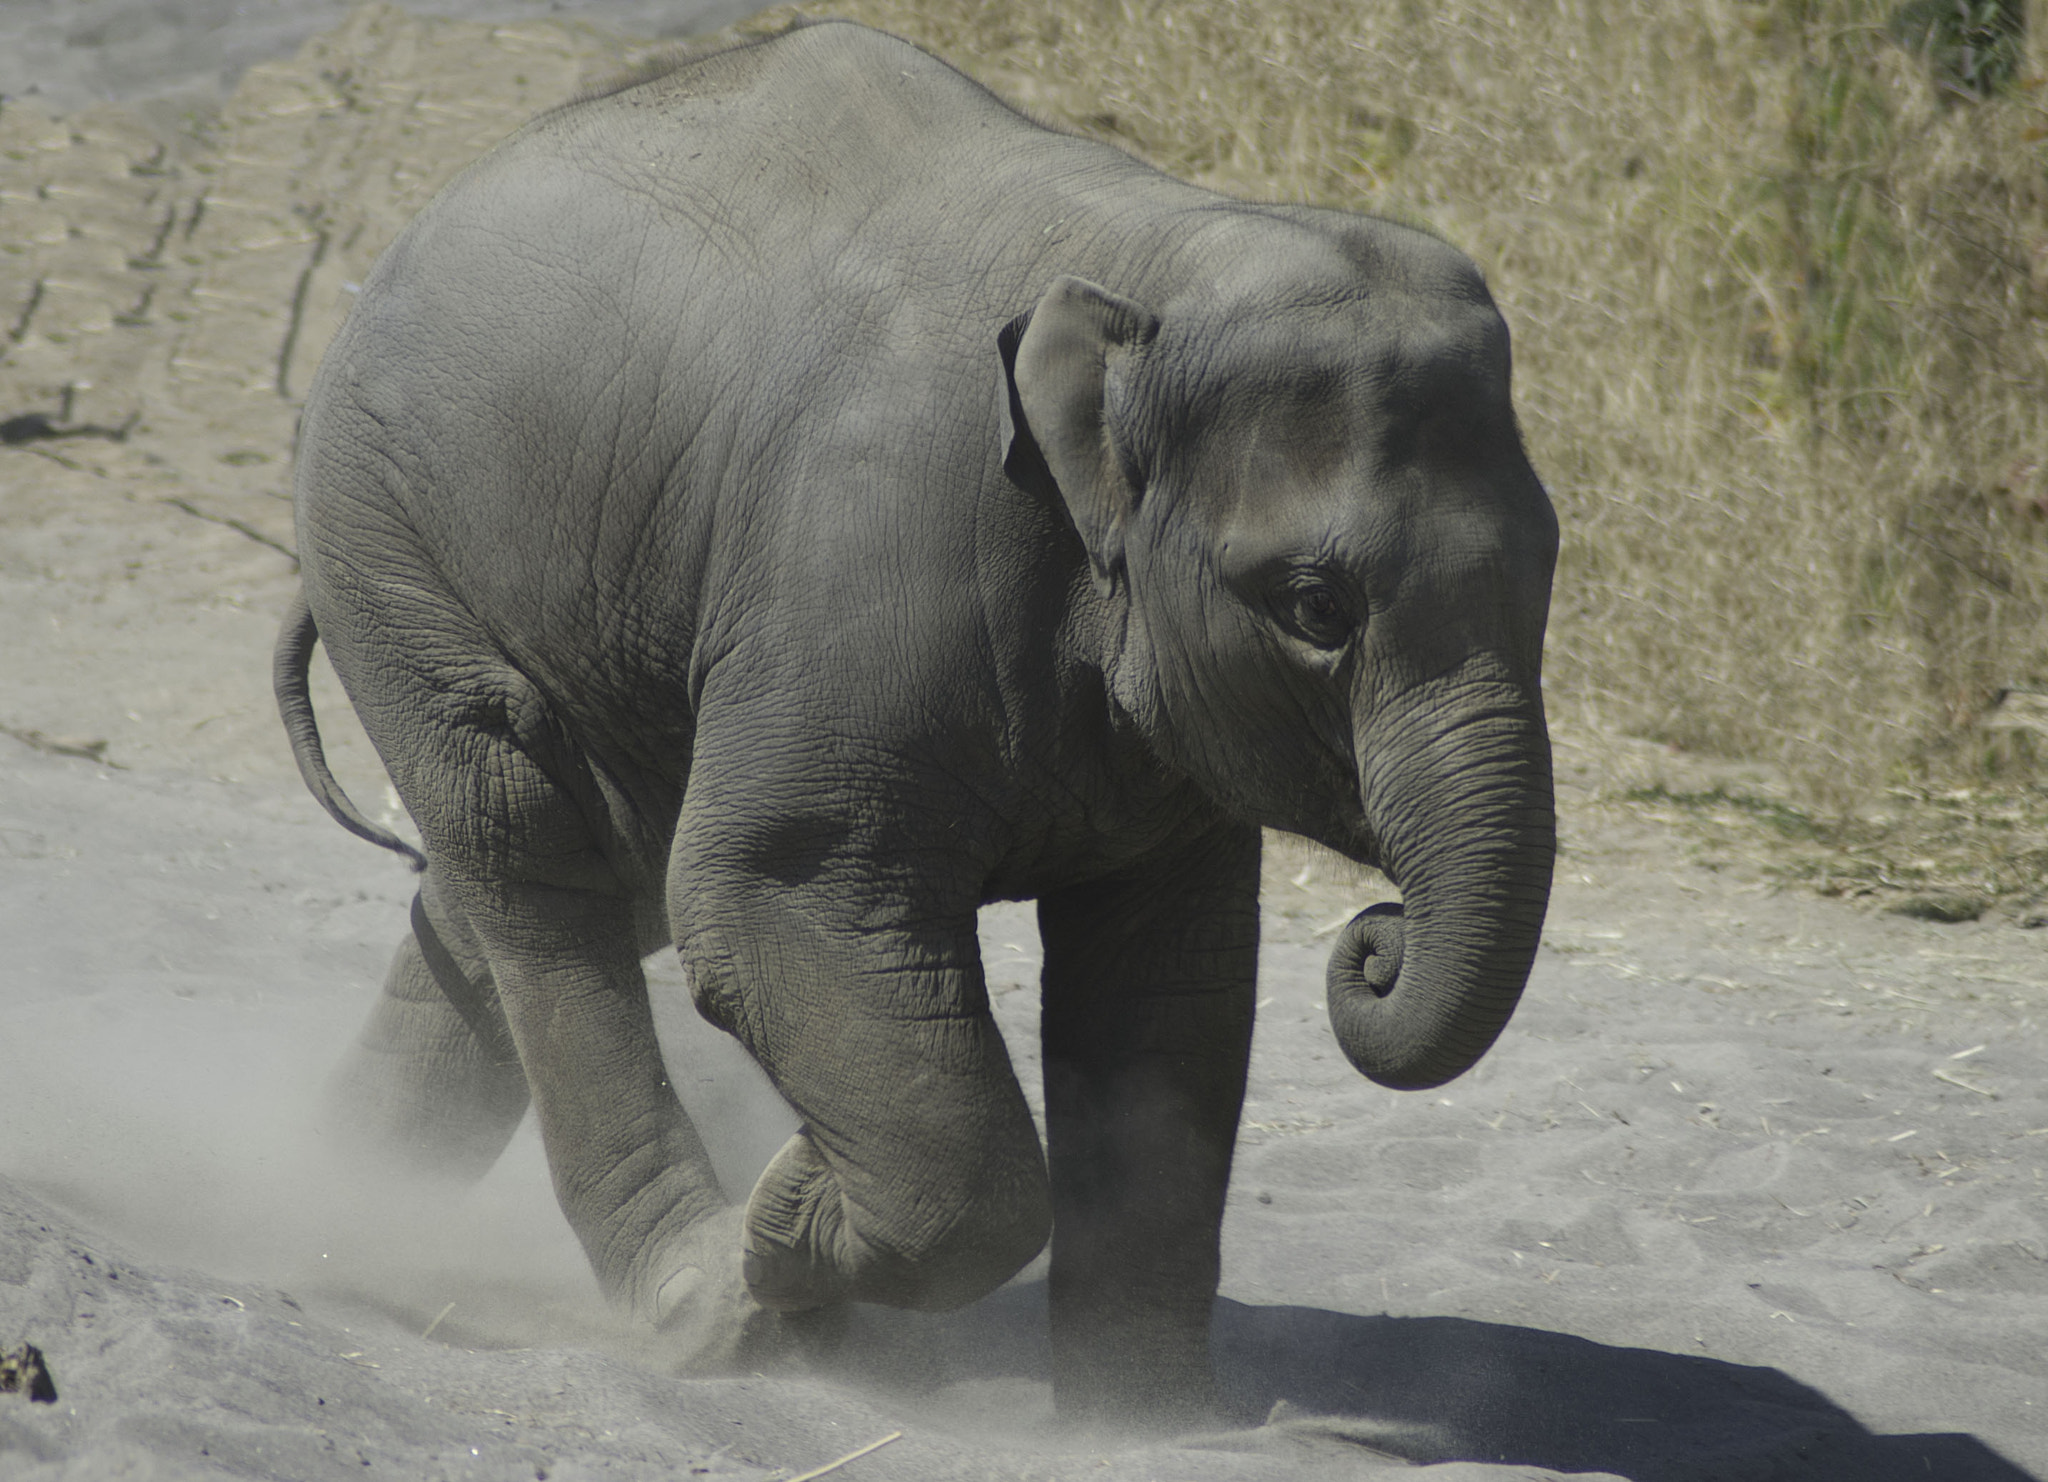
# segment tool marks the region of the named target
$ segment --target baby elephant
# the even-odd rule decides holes
[[[354,1118],[423,1164],[480,1173],[533,1104],[561,1205],[611,1298],[713,1359],[797,1314],[853,1301],[945,1309],[988,1294],[1050,1242],[1054,1396],[1064,1412],[1174,1420],[1211,1402],[1207,1333],[1253,1017],[1261,826],[1294,832],[1387,872],[1405,899],[1352,921],[1332,958],[1329,1011],[1345,1054],[1384,1086],[1433,1087],[1471,1066],[1512,1013],[1539,941],[1555,841],[1539,668],[1558,530],[1511,412],[1508,333],[1472,263],[1426,233],[1338,211],[1243,203],[1165,177],[1116,149],[1044,128],[905,42],[830,22],[725,51],[536,119],[453,180],[381,257],[310,389],[295,484],[304,594],[279,639],[277,691],[302,771],[324,805],[357,834],[406,849],[348,805],[322,760],[305,678],[315,641],[324,645],[425,844],[412,929],[341,1079]],[[662,1068],[640,962],[674,943],[702,1014],[744,1044],[803,1122],[740,1207],[732,1206]],[[975,927],[981,904],[1034,898],[1042,933],[1043,1147],[991,1014]]]

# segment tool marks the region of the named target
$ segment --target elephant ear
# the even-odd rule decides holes
[[[1054,281],[1033,309],[1013,320],[997,337],[1007,384],[1002,403],[1006,474],[1022,489],[1059,494],[1085,546],[1098,589],[1107,594],[1123,564],[1125,529],[1140,492],[1126,472],[1129,450],[1117,447],[1108,408],[1120,367],[1150,344],[1160,326],[1157,317],[1141,306],[1082,279],[1064,275]]]

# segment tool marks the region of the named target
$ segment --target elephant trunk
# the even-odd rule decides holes
[[[1370,907],[1346,925],[1329,962],[1327,1004],[1336,1038],[1351,1062],[1370,1079],[1394,1089],[1427,1089],[1457,1077],[1484,1055],[1511,1016],[1530,972],[1546,909],[1556,844],[1550,756],[1540,703],[1529,686],[1454,675],[1422,687],[1395,714],[1362,726],[1357,745],[1366,818],[1380,845],[1380,865],[1402,890],[1403,904]]]

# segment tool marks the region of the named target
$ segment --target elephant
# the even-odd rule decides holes
[[[334,818],[422,870],[409,931],[333,1093],[361,1134],[412,1165],[473,1177],[492,1165],[531,1104],[559,1200],[609,1300],[713,1363],[858,1303],[950,1310],[1005,1283],[1048,1246],[1053,1400],[1064,1416],[1169,1423],[1212,1413],[1208,1330],[1254,1014],[1262,828],[1293,833],[1384,872],[1403,898],[1352,920],[1331,958],[1328,1004],[1337,1043],[1365,1075],[1390,1088],[1430,1088],[1462,1073],[1494,1043],[1528,979],[1546,907],[1556,836],[1540,667],[1559,528],[1512,411],[1507,327],[1472,260],[1429,232],[1342,210],[1240,201],[1172,178],[1115,147],[1038,124],[907,41],[826,21],[706,55],[539,116],[452,179],[380,256],[309,386],[294,469],[301,589],[277,641],[274,686],[302,776]],[[801,1123],[737,1205],[664,1073],[641,964],[677,949],[699,1013],[745,1046]],[[1043,1141],[991,1014],[975,928],[979,907],[1034,900],[1042,939]],[[351,806],[324,760],[306,676],[321,644],[422,839],[417,852]]]

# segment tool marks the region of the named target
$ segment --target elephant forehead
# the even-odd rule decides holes
[[[1156,354],[1163,374],[1158,391],[1173,402],[1189,430],[1204,440],[1227,439],[1323,466],[1358,449],[1385,442],[1424,417],[1467,417],[1486,409],[1505,409],[1510,387],[1506,328],[1492,307],[1449,301],[1416,303],[1411,295],[1388,293],[1234,305],[1229,312],[1166,325]]]
[[[1248,520],[1268,529],[1276,519],[1335,531],[1368,519],[1372,509],[1393,502],[1426,507],[1450,496],[1452,486],[1473,485],[1483,501],[1490,463],[1517,461],[1518,444],[1504,382],[1445,337],[1440,343],[1376,336],[1333,345],[1324,335],[1321,344],[1301,345],[1297,353],[1239,356],[1212,365],[1210,385],[1190,398],[1184,420],[1186,465],[1179,480],[1192,497],[1193,516],[1220,534]]]

